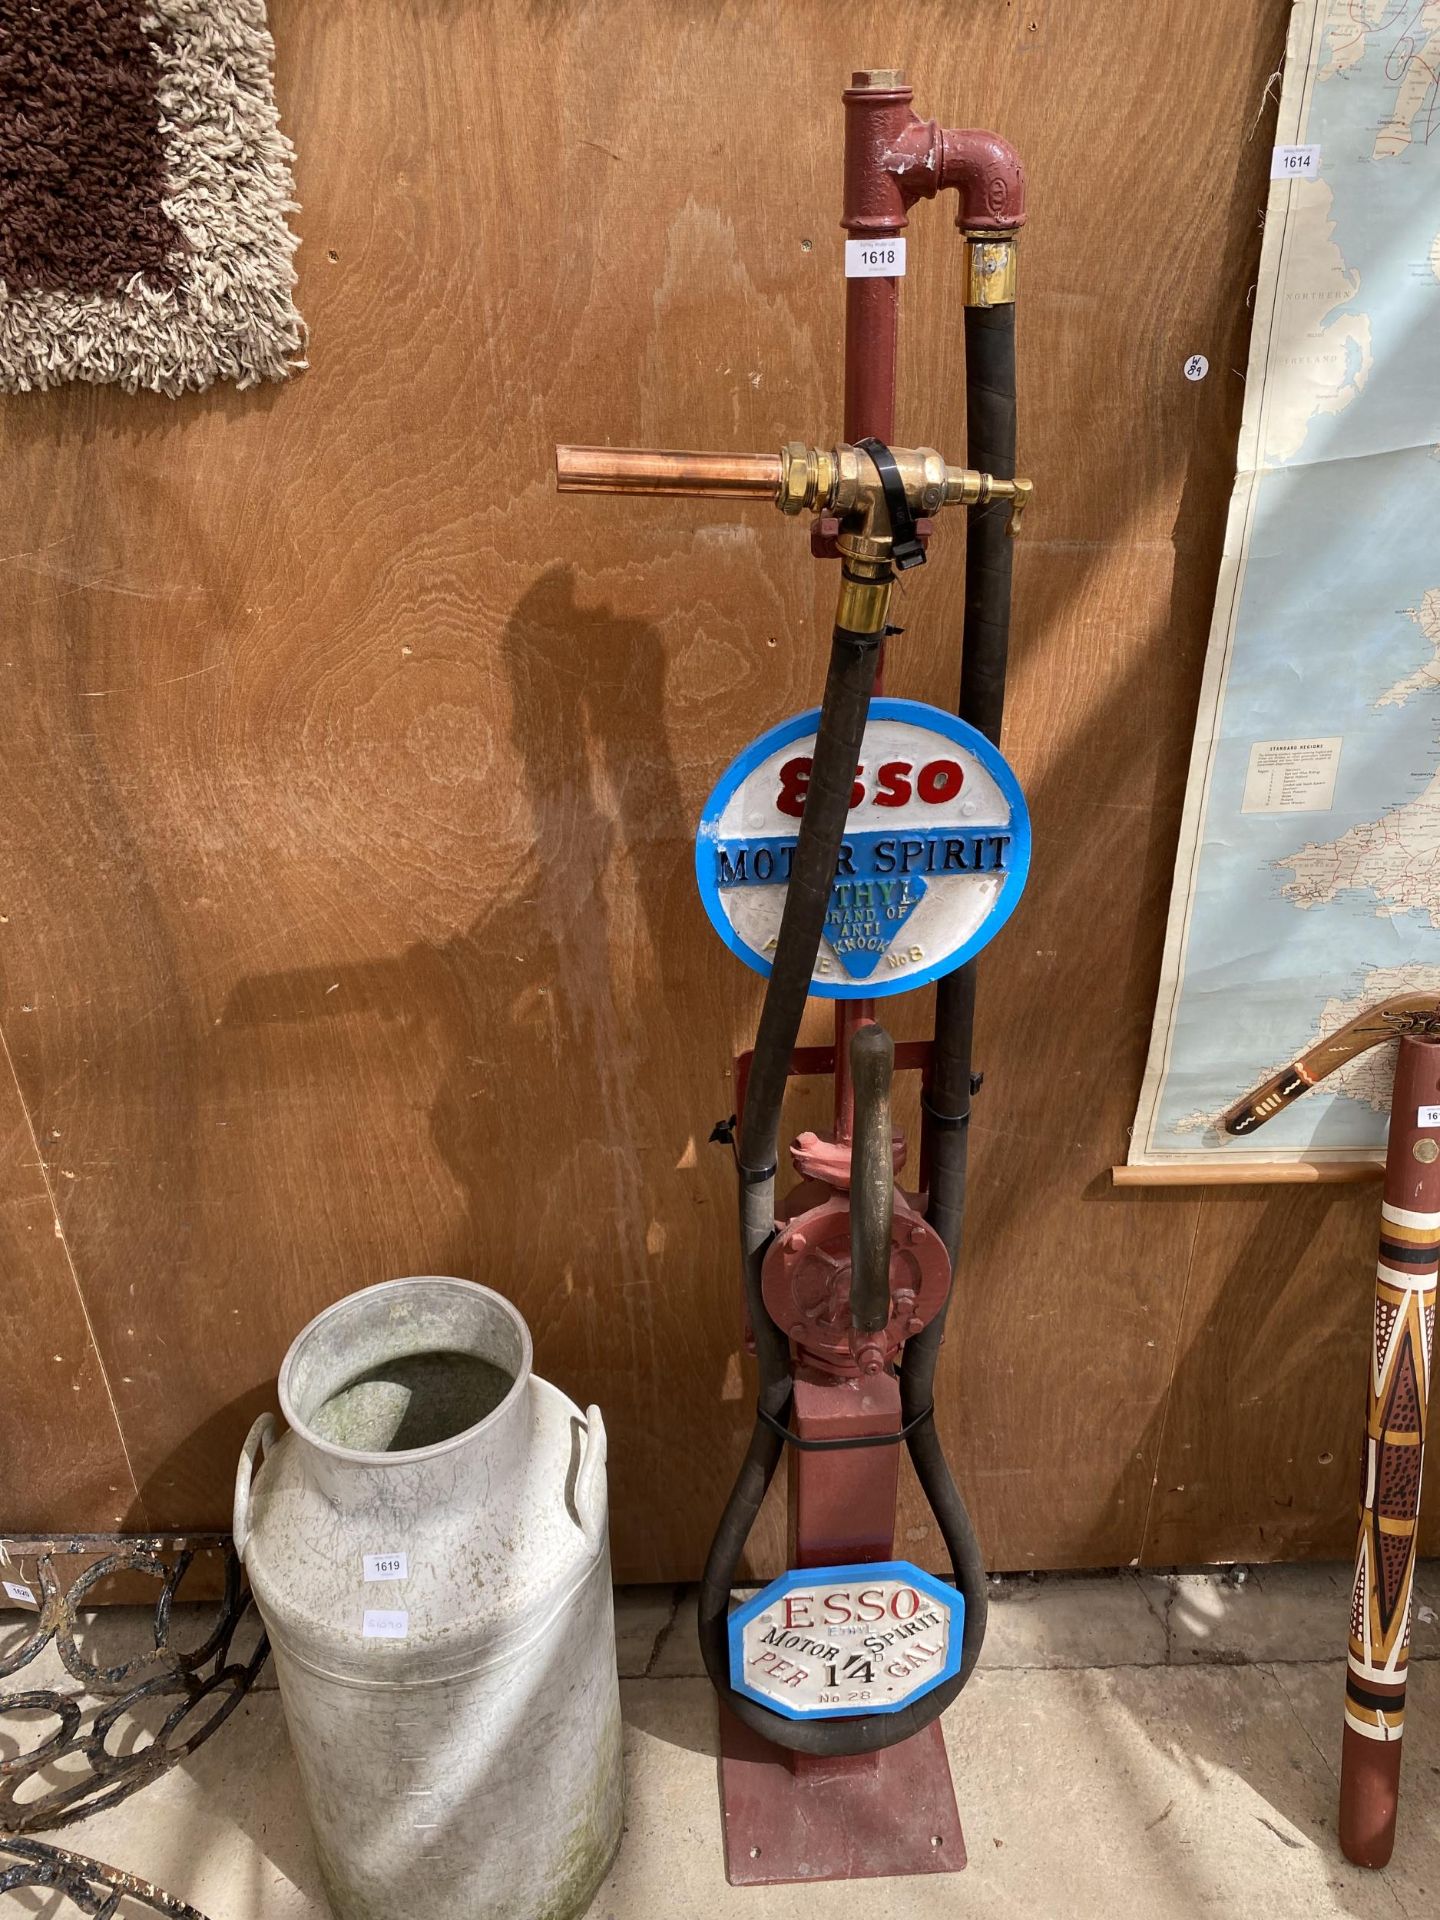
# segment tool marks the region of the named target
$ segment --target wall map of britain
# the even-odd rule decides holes
[[[1292,19],[1276,142],[1319,150],[1313,178],[1275,171],[1267,212],[1239,456],[1189,781],[1152,1044],[1131,1146],[1130,1163],[1352,1159],[1383,1152],[1393,1049],[1369,1052],[1247,1140],[1224,1141],[1214,1123],[1230,1102],[1375,1000],[1440,984],[1440,346],[1440,0],[1398,8],[1389,0],[1299,0]]]

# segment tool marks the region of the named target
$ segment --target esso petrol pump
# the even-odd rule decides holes
[[[847,290],[844,441],[830,449],[797,441],[770,455],[557,448],[560,490],[761,500],[813,517],[812,552],[840,564],[838,603],[822,704],[764,731],[722,774],[699,821],[695,870],[707,914],[725,944],[768,982],[754,1048],[736,1062],[736,1119],[716,1129],[735,1149],[747,1335],[759,1366],[754,1432],[708,1556],[700,1597],[701,1652],[721,1701],[722,1789],[728,1878],[739,1884],[959,1870],[966,1856],[938,1718],[968,1680],[984,1638],[984,1562],[935,1430],[932,1389],[962,1235],[976,957],[1014,910],[1027,877],[1030,835],[1024,794],[998,748],[1008,646],[1012,539],[1031,486],[1015,475],[1014,301],[1024,176],[1013,148],[995,135],[919,119],[902,72],[855,73],[845,101],[844,217]],[[910,205],[950,188],[957,193],[967,372],[967,466],[952,465],[935,449],[893,445],[898,304]],[[968,509],[958,715],[879,693],[894,575],[923,563],[935,519],[952,506]],[[791,1571],[732,1610],[741,1554],[778,1463],[790,1451]],[[949,1581],[895,1558],[893,1534],[902,1441],[947,1545]],[[789,1151],[799,1182],[777,1204],[778,1131],[790,1074],[834,1075],[834,1128],[800,1135]],[[880,1001],[937,981],[934,1039],[895,1046],[876,1016]],[[924,1076],[918,1187],[898,1187],[907,1147],[890,1123],[895,1068]],[[808,997],[836,1001],[834,1046],[796,1048]]]

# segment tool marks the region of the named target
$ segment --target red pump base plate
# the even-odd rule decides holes
[[[734,1886],[826,1881],[960,1871],[967,1857],[940,1724],[874,1755],[818,1760],[792,1755],[752,1732],[722,1705],[720,1709],[721,1789],[727,1880]]]

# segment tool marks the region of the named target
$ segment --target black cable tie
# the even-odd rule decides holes
[[[742,1178],[747,1181],[756,1182],[774,1178],[778,1170],[778,1162],[773,1161],[764,1167],[750,1167],[739,1161],[737,1152],[737,1167]]]
[[[963,1113],[955,1114],[944,1113],[934,1105],[927,1091],[922,1090],[920,1100],[923,1116],[928,1123],[935,1128],[944,1131],[955,1131],[969,1126],[971,1119],[971,1110],[967,1107]]]
[[[891,564],[900,572],[926,563],[925,546],[920,540],[899,467],[890,449],[876,438],[863,438],[854,443],[872,459],[880,479],[891,528]]]
[[[762,1407],[757,1407],[757,1414],[761,1422],[778,1434],[786,1444],[800,1451],[839,1451],[898,1444],[934,1416],[933,1402],[897,1431],[881,1434],[830,1439],[807,1439],[801,1437]]]
[[[903,626],[892,624],[886,624],[883,629],[883,635],[887,638],[902,636],[906,630]]]

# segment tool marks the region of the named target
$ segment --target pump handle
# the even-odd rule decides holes
[[[857,1349],[873,1346],[878,1364],[883,1363],[883,1347],[862,1338],[886,1329],[891,1315],[890,1273],[894,1183],[891,1101],[894,1054],[894,1041],[882,1026],[872,1022],[857,1028],[850,1041],[849,1058],[854,1093],[855,1115],[851,1177],[851,1315]],[[874,1371],[861,1350],[856,1350],[864,1371]]]

